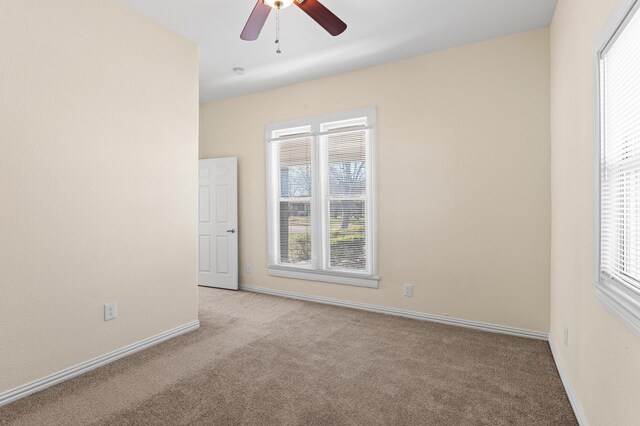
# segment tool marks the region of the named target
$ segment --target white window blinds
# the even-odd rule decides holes
[[[311,266],[311,221],[312,217],[311,204],[312,194],[311,145],[312,139],[308,136],[286,140],[276,143],[278,158],[279,188],[279,198],[278,202],[279,216],[280,263],[285,264],[304,266]]]
[[[367,207],[368,203],[367,178],[367,153],[366,146],[370,130],[351,130],[348,126],[344,131],[338,131],[322,137],[320,142],[322,159],[322,179],[325,184],[323,190],[324,194],[325,242],[328,238],[329,267],[334,269],[357,270],[367,270]]]
[[[640,291],[640,15],[636,13],[611,41],[601,55],[600,67],[601,107],[601,125],[600,228],[600,272],[604,279],[612,280],[634,291]]]
[[[276,275],[368,286],[377,286],[375,253],[374,163],[372,159],[375,127],[375,110],[368,109],[267,126],[267,186],[269,237],[269,272]]]

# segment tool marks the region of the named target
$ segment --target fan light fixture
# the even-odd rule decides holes
[[[264,3],[271,7],[275,9],[281,9],[285,8],[289,6],[293,3],[294,0],[264,0]]]

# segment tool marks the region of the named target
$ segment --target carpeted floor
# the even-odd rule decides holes
[[[577,425],[546,342],[488,333],[366,312],[243,292],[204,289],[200,291],[200,330],[174,339],[8,405],[0,408],[0,424],[6,425],[298,425]]]

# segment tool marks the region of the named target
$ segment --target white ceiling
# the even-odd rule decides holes
[[[281,54],[275,53],[275,13],[272,12],[258,40],[250,42],[240,40],[239,36],[257,0],[121,0],[162,25],[196,43],[200,49],[200,101],[205,102],[227,98],[347,71],[474,42],[548,26],[558,0],[322,0],[322,3],[348,24],[347,30],[340,36],[332,37],[301,10],[294,5],[281,11]],[[245,75],[238,75],[233,72],[234,67],[245,68]]]

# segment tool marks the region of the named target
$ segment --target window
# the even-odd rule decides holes
[[[292,122],[268,125],[266,131],[267,159],[268,245],[269,273],[273,275],[369,287],[378,287],[376,263],[374,144],[375,138],[375,109],[371,108]]]
[[[615,13],[597,52],[599,97],[598,120],[599,178],[598,193],[599,198],[598,278],[597,282],[599,298],[611,312],[634,331],[640,335],[640,15],[637,2],[625,1],[625,7]]]

